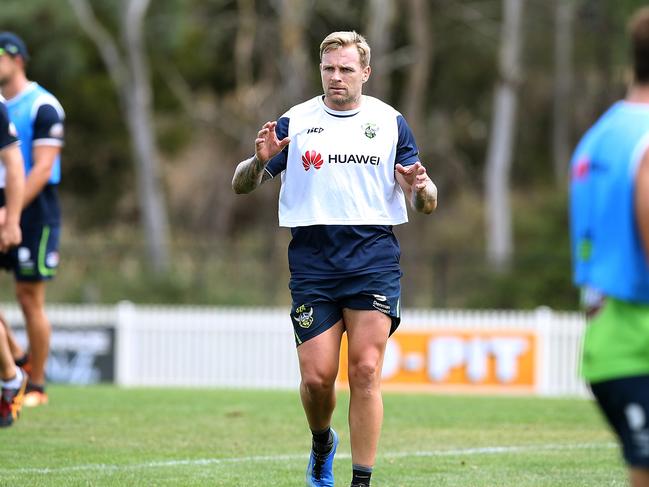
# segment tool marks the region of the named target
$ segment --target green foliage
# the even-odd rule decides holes
[[[529,308],[541,305],[573,310],[577,296],[571,285],[564,189],[552,190],[552,117],[554,2],[525,2],[523,69],[517,121],[517,139],[511,179],[515,218],[515,259],[509,272],[495,275],[485,267],[482,184],[497,67],[502,3],[428,1],[432,54],[429,86],[423,104],[425,124],[418,139],[422,158],[440,188],[441,211],[425,221],[413,216],[414,221],[433,230],[403,229],[404,305],[428,306]],[[268,251],[258,239],[276,220],[276,206],[267,199],[238,198],[231,193],[203,199],[229,213],[215,224],[205,224],[205,217],[189,218],[185,208],[169,208],[173,234],[187,233],[210,244],[176,246],[171,274],[154,278],[145,264],[141,230],[130,231],[131,241],[114,240],[113,229],[140,224],[130,142],[114,87],[95,45],[82,32],[67,0],[3,0],[0,12],[2,27],[22,35],[33,55],[28,74],[60,98],[67,115],[61,191],[69,239],[63,238],[63,262],[56,284],[49,290],[51,300],[112,302],[126,298],[141,302],[273,304],[287,301],[285,249]],[[145,21],[145,40],[151,68],[158,142],[167,168],[184,168],[187,173],[213,166],[203,179],[221,182],[239,160],[248,155],[260,116],[277,116],[284,109],[267,102],[282,98],[285,72],[280,1],[254,0],[256,19],[251,59],[254,86],[248,92],[236,84],[234,51],[240,29],[240,2],[233,0],[158,0],[151,2]],[[574,49],[574,87],[571,126],[572,145],[610,102],[624,95],[628,48],[624,28],[630,13],[646,2],[641,0],[599,1],[575,0]],[[317,70],[318,45],[324,36],[334,30],[355,29],[363,33],[368,25],[369,1],[309,1],[310,15],[302,31],[314,72],[294,74],[309,77],[314,94],[321,90]],[[409,10],[397,1],[397,12],[390,28],[389,71],[392,92],[386,101],[400,108],[409,95],[406,85],[413,63]],[[119,22],[123,1],[89,0],[99,19],[119,43]],[[165,180],[167,191],[192,194],[195,178]],[[193,119],[205,107],[214,119],[200,125]],[[211,206],[197,209],[196,215],[211,214]],[[189,111],[179,97],[179,91],[191,101]],[[100,245],[93,241],[96,232],[104,234]]]
[[[404,307],[533,309],[541,305],[563,310],[575,310],[578,305],[578,294],[571,281],[571,260],[569,250],[566,192],[548,188],[519,194],[514,198],[516,251],[511,268],[503,273],[496,273],[485,264],[482,236],[483,217],[482,202],[469,193],[449,209],[441,209],[430,218],[414,214],[411,223],[397,228],[402,250],[401,262],[404,274],[402,281]],[[268,222],[264,228],[232,235],[226,240],[193,238],[177,239],[173,247],[172,271],[167,275],[157,276],[148,268],[143,246],[130,229],[117,227],[111,230],[111,240],[106,240],[99,231],[93,238],[81,238],[65,231],[62,240],[62,263],[54,285],[48,286],[48,299],[53,302],[84,302],[115,303],[125,299],[140,303],[226,304],[257,306],[289,305],[287,257],[288,232],[276,229],[273,222]],[[7,286],[0,286],[0,299],[11,300],[13,291],[7,275]],[[460,218],[462,225],[453,225]]]
[[[577,292],[571,282],[571,263],[568,229],[566,192],[549,187],[515,193],[513,197],[515,252],[511,267],[502,273],[488,267],[485,256],[483,200],[470,192],[463,193],[451,203],[444,203],[429,219],[415,215],[409,224],[397,229],[402,249],[401,261],[404,271],[402,282],[404,306],[481,309],[485,308],[532,309],[541,306],[549,306],[556,309],[573,310],[578,306]]]
[[[543,305],[556,309],[573,310],[578,307],[578,293],[571,281],[572,274],[568,225],[567,198],[566,192],[547,188],[536,192],[519,193],[514,199],[516,252],[510,269],[502,273],[493,272],[482,265],[482,276],[478,278],[481,286],[468,298],[466,306],[473,308],[531,309]]]
[[[108,386],[72,387],[51,385],[49,406],[24,410],[22,419],[2,433],[6,447],[0,469],[0,485],[77,486],[250,486],[281,487],[301,484],[311,442],[297,391],[248,391],[244,390],[149,388],[120,389]],[[424,487],[435,485],[450,487],[584,487],[596,485],[625,485],[626,473],[619,456],[617,446],[592,402],[581,399],[550,399],[511,397],[471,397],[388,393],[384,395],[385,417],[373,480],[377,487]],[[332,423],[342,437],[334,465],[337,486],[348,485],[352,473],[347,418],[349,395],[341,391]]]
[[[280,257],[271,254],[261,238],[241,239],[234,242],[190,240],[176,241],[173,247],[174,258],[171,271],[164,275],[157,275],[149,268],[144,247],[131,230],[112,228],[110,241],[105,239],[102,232],[96,232],[92,238],[78,239],[64,231],[61,249],[61,266],[54,281],[48,285],[47,296],[49,302],[86,303],[116,303],[123,300],[128,300],[136,303],[226,305],[259,305],[274,306],[291,304],[288,289],[288,271],[286,263],[286,247],[282,244]],[[11,274],[3,273],[4,284],[0,286],[0,300],[13,301],[14,295]]]
[[[510,270],[502,274],[490,272],[484,268],[482,277],[477,276],[480,286],[467,297],[466,307],[480,309],[492,308],[505,309],[532,309],[542,305],[547,305],[554,309],[565,310],[573,310],[577,308],[578,302],[578,293],[571,284],[569,267],[570,261],[568,252],[553,254],[546,253],[533,255],[517,256],[514,260]]]

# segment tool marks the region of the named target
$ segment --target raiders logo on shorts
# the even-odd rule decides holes
[[[312,325],[314,320],[313,315],[314,311],[312,306],[302,304],[296,308],[293,316],[292,317],[299,326],[303,328],[308,328]]]

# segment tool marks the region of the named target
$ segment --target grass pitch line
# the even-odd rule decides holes
[[[52,474],[85,471],[122,471],[183,466],[223,465],[252,462],[258,463],[305,460],[309,457],[307,453],[297,454],[237,457],[225,458],[190,459],[180,460],[155,461],[133,464],[93,464],[51,467],[0,468],[0,474]],[[618,444],[610,442],[600,443],[552,444],[509,446],[499,446],[422,451],[400,452],[386,452],[378,455],[378,458],[390,459],[414,457],[436,457],[514,453],[550,451],[557,451],[617,448]],[[352,454],[339,452],[335,459],[350,459]]]

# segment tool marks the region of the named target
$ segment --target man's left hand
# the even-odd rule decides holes
[[[428,214],[432,212],[437,206],[437,188],[427,174],[426,169],[418,160],[415,164],[405,167],[397,163],[395,167],[397,172],[399,182],[409,198],[413,207],[416,211]]]

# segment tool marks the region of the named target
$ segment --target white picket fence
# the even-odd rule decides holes
[[[54,326],[54,337],[58,327],[90,329],[109,326],[115,329],[114,359],[115,383],[125,386],[209,386],[247,388],[295,388],[300,382],[293,333],[287,309],[168,306],[142,306],[124,302],[114,306],[48,305],[48,315]],[[560,313],[544,308],[533,311],[468,311],[404,310],[400,332],[436,330],[522,330],[536,333],[537,360],[535,393],[542,395],[586,395],[587,391],[577,372],[581,338],[584,330],[584,319],[579,313]],[[7,304],[1,308],[12,326],[21,328],[22,315],[14,305]]]

